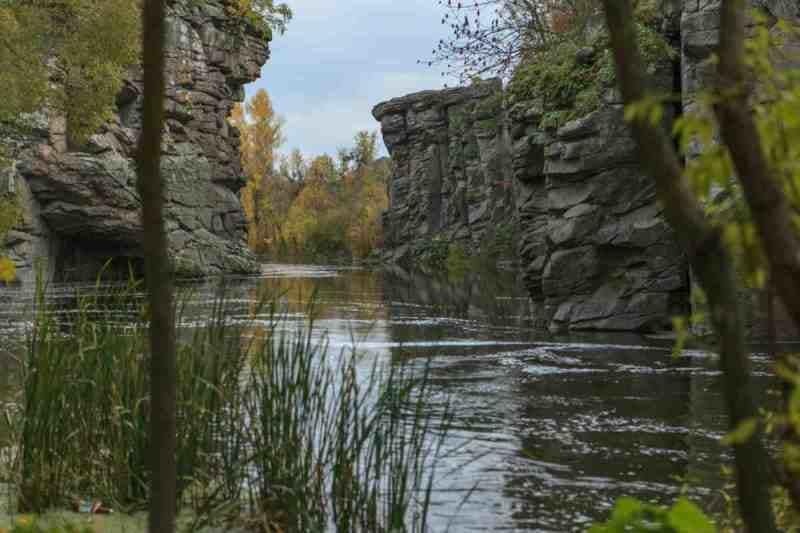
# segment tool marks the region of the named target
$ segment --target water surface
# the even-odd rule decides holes
[[[617,496],[628,495],[665,502],[675,498],[690,480],[689,494],[709,508],[719,504],[720,467],[727,455],[718,442],[725,428],[719,377],[712,354],[689,350],[677,359],[672,356],[670,342],[634,335],[593,334],[556,337],[531,329],[528,302],[514,275],[477,275],[455,282],[400,271],[377,271],[319,266],[265,265],[261,277],[226,281],[234,306],[230,312],[246,319],[260,293],[280,294],[280,306],[298,325],[305,322],[309,300],[314,294],[317,332],[327,332],[332,354],[355,346],[365,354],[364,366],[375,361],[430,361],[437,398],[451,398],[456,418],[449,445],[459,450],[446,459],[435,493],[434,526],[436,531],[582,531],[593,521],[604,518]],[[0,289],[0,334],[6,339],[18,338],[28,325],[32,288]],[[189,320],[201,320],[208,315],[219,283],[207,282],[193,286]],[[55,285],[49,293],[69,310],[77,285]],[[754,356],[759,385],[767,386],[769,361],[765,355]]]

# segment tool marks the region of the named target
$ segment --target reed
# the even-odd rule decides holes
[[[449,425],[449,408],[432,414],[429,372],[427,365],[365,363],[355,349],[332,354],[325,334],[317,334],[313,319],[298,326],[278,311],[277,299],[264,298],[252,308],[252,320],[234,321],[228,317],[225,295],[220,295],[203,324],[181,330],[178,363],[179,444],[178,448],[179,506],[191,516],[188,528],[193,531],[210,524],[233,523],[262,531],[425,532],[435,471]],[[36,512],[71,506],[80,497],[91,497],[128,512],[143,508],[148,499],[147,434],[149,413],[146,326],[138,285],[114,288],[100,286],[79,296],[71,313],[58,312],[48,305],[44,288],[40,291],[35,318],[20,369],[21,390],[16,409],[7,409],[7,469],[21,511]],[[190,297],[182,297],[176,313],[180,318]]]

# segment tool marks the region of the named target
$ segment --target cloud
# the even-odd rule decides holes
[[[285,130],[287,141],[284,151],[297,146],[306,154],[333,153],[338,146],[349,145],[355,133],[361,129],[376,130],[378,125],[371,116],[372,107],[381,101],[411,92],[442,87],[443,81],[439,72],[417,63],[418,59],[426,59],[444,31],[439,22],[441,14],[435,0],[295,0],[289,3],[296,15],[285,35],[276,37],[272,45],[272,58],[262,71],[262,79],[247,88],[248,96],[263,87],[270,93],[276,111],[286,119]]]

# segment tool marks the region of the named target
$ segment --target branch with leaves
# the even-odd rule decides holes
[[[638,144],[641,162],[653,177],[668,220],[675,230],[687,253],[693,269],[708,298],[712,322],[719,338],[724,384],[724,393],[732,431],[758,418],[758,410],[752,388],[749,360],[745,344],[743,315],[738,298],[739,289],[733,260],[723,238],[721,230],[710,222],[684,174],[682,166],[669,135],[649,119],[649,113],[630,114],[632,132]],[[759,427],[754,427],[752,434],[736,443],[734,447],[739,503],[748,532],[776,532],[769,494],[770,482],[768,459]],[[635,34],[633,10],[630,0],[603,0],[619,84],[627,105],[656,100],[658,95],[649,94],[645,71]]]

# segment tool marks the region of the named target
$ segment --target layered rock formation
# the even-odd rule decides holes
[[[171,2],[168,19],[166,130],[163,167],[166,184],[166,216],[170,252],[179,275],[193,276],[227,272],[250,273],[258,268],[245,243],[245,220],[238,194],[244,183],[238,155],[239,134],[226,120],[234,104],[244,99],[243,85],[256,79],[269,56],[268,39],[257,29],[229,15],[226,9],[231,0],[188,1]],[[117,97],[117,111],[112,119],[78,151],[67,145],[64,119],[56,116],[32,116],[24,134],[7,135],[1,140],[14,157],[13,172],[5,178],[6,186],[16,190],[26,208],[23,222],[7,238],[6,247],[24,278],[28,277],[36,260],[44,260],[50,271],[67,278],[93,276],[107,259],[125,259],[119,263],[127,268],[128,259],[136,269],[142,258],[139,212],[140,200],[135,185],[134,152],[141,125],[142,76],[139,68],[130,73]]]
[[[714,84],[715,68],[714,54],[719,42],[719,20],[720,0],[684,0],[681,22],[682,51],[682,91],[681,96],[685,112],[696,111],[698,106],[697,96]],[[800,3],[796,0],[750,0],[752,6],[760,11],[769,27],[772,34],[781,36],[782,50],[773,50],[773,58],[778,68],[800,68],[800,33],[784,34],[776,23],[780,20],[786,21],[800,31]],[[797,338],[800,333],[794,325],[777,297],[770,298],[767,291],[743,291],[741,296],[747,315],[748,333],[754,337],[765,337],[772,333],[782,337]]]
[[[503,95],[499,82],[485,82],[466,88],[415,94],[379,105],[375,111],[396,168],[390,183],[390,207],[385,220],[390,258],[404,255],[407,244],[435,238],[453,241],[458,237],[479,236],[486,226],[472,223],[484,219],[494,225],[510,222],[517,230],[521,265],[538,326],[559,330],[653,330],[668,326],[672,316],[690,311],[691,278],[687,262],[662,214],[651,181],[637,165],[634,143],[624,122],[622,104],[615,88],[606,86],[596,111],[553,130],[542,127],[543,103],[535,100],[520,102]],[[662,29],[681,60],[655,65],[656,81],[663,90],[681,93],[683,104],[674,110],[694,109],[695,94],[712,86],[714,65],[710,56],[719,39],[719,0],[665,0]],[[753,0],[771,20],[800,20],[800,4],[795,0]],[[478,169],[461,174],[452,171],[452,140],[478,139],[469,146],[467,162],[493,162],[489,164],[467,164],[466,168]],[[472,101],[476,114],[468,121],[453,120],[452,102]],[[509,172],[512,178],[513,210],[505,202]],[[760,304],[754,300],[748,306],[756,311],[752,322],[758,334]],[[800,44],[790,40],[786,45],[788,52],[800,50]],[[490,101],[494,104],[483,107],[481,101]],[[443,186],[451,179],[456,186]]]
[[[559,329],[639,330],[665,328],[671,316],[688,310],[689,277],[686,262],[669,226],[663,218],[652,182],[638,167],[634,143],[623,120],[622,106],[617,103],[605,104],[602,109],[549,133],[539,130],[535,104],[518,103],[513,112],[514,166],[522,234],[520,256],[524,269],[524,277],[534,303],[534,316],[540,326]]]
[[[505,137],[502,83],[498,79],[456,89],[416,93],[380,104],[373,110],[374,117],[381,122],[384,141],[392,157],[394,167],[389,186],[390,206],[384,218],[385,240],[391,259],[409,263],[425,244],[435,238],[468,246],[478,245],[498,224],[509,223],[514,217],[508,147]]]
[[[390,258],[405,257],[415,243],[436,238],[451,242],[467,238],[475,251],[488,229],[511,223],[518,233],[519,256],[528,290],[534,303],[534,317],[539,326],[554,329],[644,330],[665,328],[673,315],[688,310],[689,278],[685,259],[662,215],[651,180],[637,168],[635,146],[622,117],[622,106],[611,90],[600,110],[551,132],[540,128],[541,112],[537,102],[506,103],[499,80],[464,88],[414,94],[376,106],[374,114],[379,121],[396,168],[390,181],[390,207],[384,221]]]

